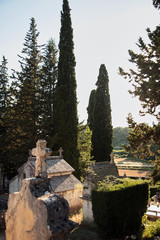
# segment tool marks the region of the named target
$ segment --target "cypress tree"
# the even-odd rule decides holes
[[[87,109],[88,115],[88,120],[87,120],[90,130],[93,130],[93,125],[94,113],[95,99],[95,95],[96,91],[94,90],[92,90],[90,95],[89,102]]]
[[[73,32],[71,20],[70,11],[68,0],[63,0],[63,10],[61,13],[61,27],[60,34],[59,51],[58,74],[58,80],[56,89],[57,111],[57,134],[59,146],[62,146],[64,150],[63,155],[66,160],[76,171],[76,175],[78,176],[79,167],[78,166],[78,156],[79,158],[78,149],[78,124],[77,107],[76,84],[75,69],[76,61],[75,63],[73,36]]]
[[[81,181],[84,181],[85,178],[87,173],[88,168],[90,164],[91,156],[91,152],[92,144],[91,139],[92,133],[88,125],[83,125],[83,122],[79,124],[78,141],[80,156],[79,160],[80,168],[80,177]]]
[[[110,95],[109,92],[109,81],[108,74],[106,68],[104,64],[100,65],[98,80],[96,84],[97,88],[96,90],[95,97],[94,115],[92,135],[93,153],[94,159],[98,162],[105,161],[109,161],[110,159],[110,155],[112,151],[113,147],[112,146],[112,139],[113,131],[111,115]]]
[[[54,145],[55,129],[56,128],[55,123],[55,115],[56,117],[55,108],[55,91],[57,79],[57,50],[54,42],[53,39],[50,39],[44,50],[43,61],[42,72],[40,86],[41,86],[40,91],[40,95],[41,109],[39,119],[39,136],[42,138],[46,139],[49,146],[53,149]]]

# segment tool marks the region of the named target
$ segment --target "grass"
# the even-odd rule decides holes
[[[88,224],[83,222],[83,211],[81,208],[81,210],[72,215],[69,216],[69,219],[78,223],[79,223],[79,227],[72,232],[69,237],[69,240],[102,240],[99,238],[97,226],[94,224]]]
[[[69,240],[103,240],[99,237],[97,228],[94,224],[90,225],[85,223],[81,223],[79,227],[72,232],[69,237]]]
[[[83,209],[82,208],[77,212],[75,213],[70,215],[69,218],[71,220],[80,224],[81,224],[81,223],[83,220]]]
[[[80,211],[70,216],[69,215],[69,219],[78,223],[79,223],[79,227],[71,232],[71,233],[68,240],[104,240],[104,238],[102,239],[99,235],[99,230],[96,224],[94,223],[88,224],[90,223],[83,222],[83,215],[82,208]],[[124,238],[118,239],[112,238],[106,239],[105,237],[105,240],[124,240]]]

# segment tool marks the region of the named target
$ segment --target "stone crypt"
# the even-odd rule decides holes
[[[46,148],[46,140],[38,140],[36,148],[32,150],[32,154],[36,155],[35,170],[35,177],[24,179],[22,182],[22,187],[20,192],[15,192],[9,196],[8,207],[5,218],[6,224],[6,240],[41,240],[39,239],[48,240],[67,240],[70,232],[79,225],[68,219],[69,211],[69,206],[67,200],[60,196],[55,193],[52,189],[51,182],[51,178],[47,178],[47,157],[51,152],[51,150]]]
[[[51,150],[48,149],[47,156],[47,163],[43,163],[48,165],[44,166],[47,167],[47,174],[50,181],[50,183],[52,190],[53,191],[63,196],[68,201],[70,209],[70,213],[72,213],[82,208],[82,200],[79,198],[82,194],[83,190],[83,186],[79,180],[73,175],[74,170],[63,158],[62,153],[63,151],[61,147],[59,151],[59,156],[49,156],[49,154]],[[30,156],[28,157],[28,161],[23,164],[18,170],[18,175],[16,176],[10,181],[9,186],[9,192],[10,194],[14,192],[19,192],[22,186],[22,183],[23,179],[29,178],[31,177],[35,177],[36,172],[35,174],[36,157],[31,156],[36,154],[36,149],[33,150],[29,152]]]

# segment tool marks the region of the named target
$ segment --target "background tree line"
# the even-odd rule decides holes
[[[36,23],[34,18],[31,18],[29,30],[26,35],[21,54],[19,57],[20,71],[12,70],[12,76],[8,76],[7,60],[4,56],[0,67],[0,139],[2,144],[0,146],[0,161],[3,165],[9,179],[13,177],[16,173],[17,168],[21,166],[28,158],[28,151],[34,147],[36,142],[39,138],[43,138],[47,140],[48,146],[57,151],[61,145],[64,151],[64,157],[69,164],[76,170],[76,175],[80,177],[80,169],[79,165],[80,153],[78,145],[78,122],[77,105],[75,67],[76,63],[74,54],[73,31],[68,0],[63,0],[63,4],[61,14],[61,23],[59,47],[59,60],[57,56],[58,51],[52,38],[46,45],[38,45],[38,38],[39,34]],[[11,79],[11,85],[8,84]],[[83,132],[80,129],[80,134]]]
[[[82,123],[78,124],[77,104],[76,87],[77,89],[75,70],[76,63],[74,53],[73,31],[68,0],[63,0],[63,5],[61,15],[61,23],[59,47],[59,52],[52,38],[46,45],[38,45],[38,38],[39,34],[36,23],[34,18],[31,18],[30,27],[26,35],[21,54],[19,57],[20,71],[12,70],[12,76],[8,76],[7,61],[4,56],[0,68],[0,137],[2,143],[0,147],[0,161],[3,165],[9,179],[10,179],[16,174],[16,170],[27,160],[29,151],[34,147],[36,142],[39,138],[43,138],[47,140],[48,144],[56,153],[61,145],[63,148],[63,154],[65,159],[75,170],[75,175],[79,178],[84,179],[86,170],[90,163],[91,155],[91,149],[95,161],[103,161],[110,160],[110,154],[112,150],[112,126],[108,74],[104,63],[100,67],[98,79],[96,84],[97,88],[95,91],[95,101],[93,114],[94,118],[92,129]],[[11,80],[11,84],[9,86],[9,80]],[[93,136],[91,140],[92,132]]]
[[[52,148],[54,144],[54,139],[53,139],[55,128],[55,100],[54,102],[55,94],[55,88],[57,80],[57,50],[54,42],[51,38],[46,45],[40,46],[38,44],[38,37],[39,33],[36,27],[35,19],[31,18],[30,28],[26,35],[23,49],[21,55],[17,55],[19,56],[20,71],[12,70],[12,76],[8,76],[7,61],[4,56],[0,68],[0,86],[1,84],[0,93],[1,98],[0,101],[0,109],[1,107],[0,116],[0,135],[1,139],[0,154],[1,159],[0,160],[4,165],[4,169],[7,173],[9,178],[16,174],[16,169],[26,161],[28,156],[28,151],[33,148],[38,138],[44,137]],[[11,80],[11,84],[9,86],[9,80]]]
[[[47,44],[42,46],[38,45],[38,38],[39,34],[34,18],[31,18],[30,27],[26,35],[23,49],[19,57],[20,71],[13,70],[12,76],[8,76],[7,59],[3,56],[0,68],[0,139],[1,143],[0,150],[0,162],[2,162],[9,178],[13,177],[16,173],[16,169],[24,163],[28,156],[28,150],[33,148],[38,138],[45,138],[49,146],[56,151],[61,145],[64,150],[64,159],[75,168],[77,177],[84,176],[85,168],[89,165],[91,146],[92,148],[92,158],[97,161],[103,161],[110,160],[110,154],[113,148],[112,144],[113,132],[109,88],[109,77],[105,65],[101,63],[95,90],[91,91],[88,107],[88,125],[78,124],[77,104],[75,67],[76,63],[74,53],[73,31],[68,0],[63,0],[63,5],[61,15],[61,23],[59,47],[59,52],[51,38]],[[131,69],[127,74],[121,67],[119,73],[133,83],[134,90],[129,93],[139,97],[144,111],[139,112],[142,114],[148,113],[156,116],[158,123],[151,127],[144,123],[140,124],[135,123],[131,115],[129,115],[128,119],[129,127],[133,128],[129,134],[128,139],[130,146],[125,149],[131,151],[141,157],[150,156],[152,153],[150,147],[152,143],[158,146],[157,157],[159,153],[159,137],[160,129],[158,108],[160,104],[159,65],[160,28],[158,25],[152,33],[150,29],[146,29],[150,42],[147,46],[140,37],[137,44],[142,52],[138,55],[129,49],[130,62],[136,63],[137,71]],[[154,0],[153,4],[159,10],[160,4],[159,0]],[[157,166],[159,166],[159,159],[157,158]],[[12,81],[9,86],[10,78]]]

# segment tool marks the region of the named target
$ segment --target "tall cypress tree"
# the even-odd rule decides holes
[[[93,126],[94,114],[95,98],[95,95],[96,91],[94,90],[92,90],[90,94],[89,103],[87,109],[88,114],[88,118],[87,120],[90,130],[93,130]]]
[[[112,139],[113,131],[111,115],[110,95],[109,92],[109,81],[108,74],[106,68],[104,64],[100,65],[98,80],[96,84],[97,88],[96,90],[95,97],[94,115],[92,135],[93,153],[94,159],[98,162],[105,161],[109,161],[110,159],[110,155],[112,151],[113,147],[112,146]]]
[[[63,0],[63,10],[61,13],[61,27],[60,34],[59,51],[58,74],[58,79],[56,91],[57,109],[57,128],[58,134],[57,132],[59,146],[62,146],[64,150],[63,155],[66,160],[76,171],[76,175],[78,175],[79,168],[78,165],[78,145],[77,141],[78,137],[78,126],[77,105],[76,86],[75,67],[76,63],[74,54],[73,31],[71,21],[70,10],[68,0]]]
[[[41,138],[45,138],[47,141],[49,146],[53,148],[54,146],[54,139],[56,126],[55,125],[55,118],[56,114],[55,109],[55,100],[56,102],[55,95],[55,91],[57,79],[57,50],[54,42],[53,39],[50,39],[44,49],[43,60],[42,72],[40,86],[41,86],[40,90],[40,94],[41,110],[39,118],[39,135]]]

